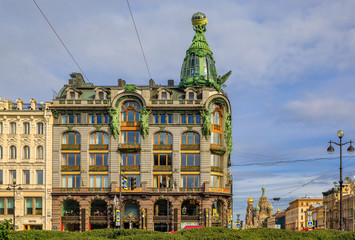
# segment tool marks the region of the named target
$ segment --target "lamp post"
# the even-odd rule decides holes
[[[13,178],[13,181],[11,185],[10,183],[6,189],[6,190],[10,191],[12,187],[13,191],[13,230],[16,231],[15,218],[15,201],[16,187],[18,187],[18,190],[22,190],[22,187],[18,184],[16,184],[16,178]]]
[[[342,137],[344,136],[344,132],[341,130],[340,129],[337,133],[340,142],[338,143],[331,141],[329,141],[330,146],[328,147],[327,151],[330,153],[335,151],[335,150],[331,144],[333,143],[334,144],[339,146],[340,148],[340,169],[339,167],[340,173],[340,178],[339,182],[340,186],[340,224],[340,230],[343,230],[342,221],[343,220],[342,215],[342,190],[343,186],[342,173],[342,146],[349,144],[350,144],[349,148],[346,150],[349,152],[354,152],[354,149],[352,145],[352,141],[342,143]]]

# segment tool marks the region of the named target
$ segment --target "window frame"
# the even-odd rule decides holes
[[[187,131],[183,133],[181,137],[181,145],[201,145],[200,144],[201,139],[199,133],[192,131]],[[188,143],[188,133],[192,133],[194,134],[193,137],[193,143],[191,144],[192,143]],[[198,143],[196,143],[196,135],[198,135]],[[186,134],[185,139],[185,143],[183,143],[184,134],[185,136]]]
[[[153,139],[153,144],[156,145],[172,145],[173,143],[173,135],[169,132],[161,131],[156,133],[155,132]],[[166,134],[166,140],[165,138],[166,144],[161,144],[160,138],[161,140],[161,134],[164,133]],[[154,143],[156,142],[155,139],[156,141],[156,136],[158,136],[158,143]],[[169,138],[172,141],[170,142],[169,143]]]
[[[80,166],[81,164],[81,157],[80,153],[70,153],[62,152],[61,154],[62,160],[61,158],[62,162],[61,160],[62,165],[60,166]],[[73,154],[75,159],[74,162],[75,160],[75,165],[68,165],[69,161],[69,155],[72,154]],[[64,157],[62,156],[67,155],[66,158],[66,164],[63,164],[64,158]],[[77,160],[77,156],[79,156],[79,164],[77,164],[78,158]]]
[[[10,152],[9,156],[9,159],[17,159],[17,147],[13,145],[11,145],[9,149],[9,154]]]
[[[42,216],[43,214],[43,199],[38,197],[25,197],[24,200],[24,215],[27,216]],[[31,201],[32,203],[32,209],[31,207],[32,211],[32,214],[28,214],[27,211],[27,200],[33,200]],[[40,213],[37,214],[36,209],[37,211],[36,206],[36,201],[39,200],[40,200],[41,204]]]
[[[140,153],[121,153],[121,165],[124,166],[140,166],[141,162],[141,158]],[[129,154],[133,154],[134,156],[134,164],[132,165],[127,165],[128,161],[128,156]],[[137,160],[137,155],[138,157],[139,155],[139,159]],[[137,162],[138,160],[139,162],[139,164],[137,164]],[[124,156],[125,154],[125,158],[124,160]]]
[[[26,144],[23,148],[23,152],[22,159],[28,159],[26,160],[30,159],[30,147],[27,145]]]
[[[198,174],[182,174],[181,177],[181,187],[184,188],[199,188],[200,186],[200,175]],[[193,187],[188,187],[187,180],[187,176],[193,176]],[[196,176],[198,178],[197,187],[196,184]],[[187,186],[184,186],[184,182],[186,185]],[[184,181],[185,178],[185,182]]]
[[[69,131],[64,133],[63,132],[62,139],[62,144],[72,145],[81,144],[81,137],[80,133],[73,131]],[[75,133],[74,136],[74,144],[69,144],[69,133]],[[66,135],[66,142],[68,143],[64,143],[64,139]]]
[[[153,156],[153,165],[156,166],[172,166],[172,153],[154,153]],[[161,164],[161,155],[165,155],[166,159],[166,163],[165,165]],[[158,157],[158,165],[155,164],[155,158],[156,154]],[[170,158],[171,164],[169,164],[169,156],[170,154]]]
[[[10,122],[9,134],[17,134],[17,126],[16,122]]]
[[[154,174],[153,177],[153,187],[156,188],[170,188],[170,180],[172,179],[172,175],[170,174]],[[161,186],[161,184],[160,180],[164,175],[166,178],[166,186],[164,187]],[[155,179],[156,177],[157,181],[155,181]],[[157,185],[155,184],[156,182],[157,184]]]
[[[9,213],[8,214],[8,209],[11,209],[9,208],[8,207],[8,200],[12,200],[13,204],[14,207],[14,198],[12,197],[0,197],[0,201],[2,198],[4,202],[4,214],[1,214],[0,212],[0,216],[13,215],[13,212]],[[12,211],[14,211],[13,209],[12,207]]]
[[[133,145],[140,144],[141,140],[141,135],[139,130],[122,130],[121,132],[122,138],[121,136],[122,144],[124,144],[131,145],[131,144]],[[128,140],[128,132],[134,132],[134,141],[133,143],[129,143]],[[136,136],[139,135],[139,137]]]
[[[139,102],[133,100],[129,100],[122,103],[121,108],[120,114],[121,116],[121,121],[123,122],[139,122],[141,117],[141,106],[139,103]],[[129,111],[133,111],[133,121],[129,121],[128,119],[128,115]],[[138,115],[139,119],[136,119],[136,113],[140,114]],[[134,103],[138,104],[136,105],[138,106],[134,107]],[[126,107],[125,104],[128,103],[128,104]],[[126,121],[124,119],[126,116]],[[138,109],[140,110],[137,110]]]
[[[181,153],[181,160],[180,162],[181,166],[188,166],[186,167],[190,166],[200,166],[200,157],[200,153]],[[187,165],[188,161],[188,155],[193,155],[193,165]],[[199,156],[198,158],[198,162],[199,164],[197,165],[196,164],[196,155],[198,155]],[[185,159],[183,159],[183,155],[185,155]],[[185,161],[185,164],[183,164],[183,161]]]
[[[90,134],[90,138],[89,139],[90,143],[88,144],[93,145],[107,145],[109,140],[109,136],[106,132],[100,131],[95,131],[97,132],[92,132],[94,133]],[[102,144],[100,144],[96,143],[97,137],[96,135],[99,133],[103,135],[101,136],[102,140]],[[92,136],[94,136],[94,143],[92,143]],[[107,136],[106,140],[108,141],[105,144],[105,136]]]
[[[38,122],[37,125],[37,134],[42,135],[44,134],[44,124],[42,122]]]
[[[24,122],[23,125],[23,134],[31,134],[30,127],[30,123],[28,122]]]

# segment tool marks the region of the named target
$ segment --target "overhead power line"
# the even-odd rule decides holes
[[[136,25],[131,9],[129,2],[129,0],[127,0],[127,4],[129,9],[132,20],[136,33],[139,43],[143,56],[145,63],[148,73],[150,79],[152,79],[148,65],[144,51],[142,45],[139,35]]]
[[[50,22],[35,0],[33,0],[34,3],[51,28],[63,46],[66,50],[67,52],[70,56],[79,69],[80,71],[84,76],[87,81],[90,82],[88,78],[80,66],[63,41]]]

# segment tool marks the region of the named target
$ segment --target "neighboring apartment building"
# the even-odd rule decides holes
[[[48,109],[49,103],[44,103],[39,104],[32,98],[29,104],[23,103],[22,99],[17,99],[15,104],[7,99],[2,100],[0,99],[0,220],[7,219],[13,219],[15,214],[15,221],[16,229],[20,230],[33,229],[51,229],[51,171],[52,167],[51,162],[51,138],[52,134],[51,129],[51,113]]]
[[[179,230],[188,225],[221,226],[227,227],[232,215],[232,181],[228,168],[230,164],[229,155],[232,147],[231,136],[231,106],[227,96],[220,88],[231,73],[217,78],[214,59],[204,35],[207,19],[203,13],[195,13],[192,20],[196,34],[183,62],[179,87],[175,85],[173,80],[169,80],[167,86],[158,85],[151,79],[148,86],[136,86],[119,79],[117,86],[96,86],[85,82],[81,74],[71,73],[72,79],[60,91],[51,108],[54,117],[53,128],[53,229],[79,231],[116,226],[112,218],[114,210],[121,208],[116,200],[120,190],[120,173],[128,178],[128,190],[121,189],[123,197],[122,202],[121,219],[123,228],[137,228],[161,231]],[[134,190],[130,188],[133,178],[137,182]]]
[[[339,202],[340,198],[339,189],[338,187],[334,187],[329,190],[325,192],[323,192],[323,197],[324,203],[323,203],[325,211],[324,216],[325,216],[325,220],[326,229],[339,229],[340,227],[340,219]],[[345,196],[350,194],[351,192],[351,185],[350,183],[348,184],[344,184],[343,189],[343,221],[344,224],[346,219],[344,219],[345,215],[344,209],[348,208],[352,205],[348,204],[344,205]],[[345,228],[345,225],[342,226]]]
[[[313,222],[313,229],[318,230],[325,229],[324,214],[324,206],[321,204],[315,204],[313,205],[307,210],[310,212],[311,212],[310,218]],[[309,216],[307,212],[305,214],[305,218]]]
[[[286,211],[285,217],[286,221],[286,230],[292,230],[299,231],[305,228],[306,228],[307,219],[306,215],[305,215],[310,206],[314,204],[322,204],[323,200],[321,197],[301,197],[289,203],[289,207]]]

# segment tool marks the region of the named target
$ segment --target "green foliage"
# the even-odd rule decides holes
[[[233,149],[232,134],[231,117],[228,112],[226,112],[225,117],[225,137],[227,148],[227,150],[228,158],[231,153]]]
[[[124,89],[124,92],[136,92],[136,86],[133,84],[127,84]]]
[[[4,219],[6,220],[0,222],[0,239],[4,239],[5,240],[10,239],[9,236],[11,225],[12,219],[8,220]]]
[[[182,240],[215,239],[221,240],[230,239],[267,240],[281,239],[294,240],[298,239],[321,240],[340,240],[355,239],[355,232],[345,232],[333,230],[318,230],[307,232],[300,232],[265,228],[242,230],[231,229],[220,227],[209,227],[205,228],[195,228],[187,230],[179,231],[174,234],[150,231],[138,229],[127,230],[103,229],[94,230],[81,233],[77,232],[47,231],[42,231],[36,230],[11,232],[9,235],[10,238],[0,238],[0,239],[27,240],[45,240],[49,239],[54,240],[61,240],[65,239],[74,240],[81,240],[79,239],[90,240],[119,239],[132,240],[138,239],[167,240],[173,239]]]
[[[203,122],[202,129],[202,134],[205,136],[206,140],[210,137],[211,133],[211,112],[209,107],[207,110],[201,110],[200,112],[202,119],[202,124]]]
[[[140,126],[140,131],[143,138],[145,139],[145,138],[149,133],[149,115],[150,115],[152,111],[150,110],[146,110],[145,106],[144,108],[143,106],[141,111]]]
[[[117,108],[109,110],[109,113],[111,118],[110,129],[111,127],[111,132],[114,138],[116,139],[119,134],[120,122],[120,112],[119,108]]]
[[[57,119],[59,117],[59,113],[58,110],[54,109],[51,110],[52,112],[53,117]]]

